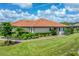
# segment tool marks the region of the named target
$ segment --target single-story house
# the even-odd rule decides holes
[[[57,34],[62,34],[63,32],[63,28],[67,25],[62,24],[52,21],[45,19],[44,19],[40,18],[42,19],[32,20],[19,20],[11,23],[11,25],[16,27],[20,27],[25,28],[23,29],[27,32],[38,33],[44,33],[51,32],[49,31],[53,29],[57,31]]]

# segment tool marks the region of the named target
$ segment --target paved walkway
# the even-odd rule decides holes
[[[23,42],[27,40],[19,40],[11,39],[1,38],[0,36],[0,40],[5,40],[3,41],[9,40],[14,41]]]
[[[34,39],[20,40],[10,39],[8,40],[15,41],[22,42],[35,40],[43,40],[50,39],[58,37],[63,37],[65,35],[60,35],[62,36],[58,35],[56,36],[51,36],[41,37]],[[8,39],[4,38],[1,38],[0,36],[0,40],[2,40],[6,41]]]

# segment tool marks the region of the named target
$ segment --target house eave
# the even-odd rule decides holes
[[[40,28],[51,27],[59,28],[60,27],[68,27],[66,26],[12,26],[15,27],[31,27],[35,28],[33,27]]]

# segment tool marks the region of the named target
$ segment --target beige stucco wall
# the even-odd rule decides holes
[[[29,32],[36,33],[45,33],[50,32],[50,28],[49,27],[47,28],[24,28],[25,32]],[[59,28],[56,29],[58,35],[59,33],[59,35],[63,34],[63,28],[60,28],[60,31]]]
[[[23,28],[25,32],[31,32],[30,28]]]
[[[50,32],[50,27],[46,28],[32,28],[28,27],[30,28],[24,27],[26,28],[23,28],[25,32],[29,32],[36,33],[45,33]],[[60,35],[64,34],[63,28],[60,28],[60,31],[59,28],[56,28],[57,34]],[[16,29],[13,29],[13,33],[15,30]],[[53,29],[52,27],[51,29]]]
[[[50,28],[24,28],[25,32],[29,32],[36,33],[45,33],[50,32]]]
[[[50,32],[50,28],[35,28],[32,30],[36,33],[45,33]]]

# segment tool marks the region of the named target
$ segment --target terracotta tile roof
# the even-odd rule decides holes
[[[62,24],[52,21],[50,21],[46,19],[38,19],[36,20],[19,20],[15,22],[12,22],[11,25],[14,26],[27,27],[63,27],[67,25]]]

